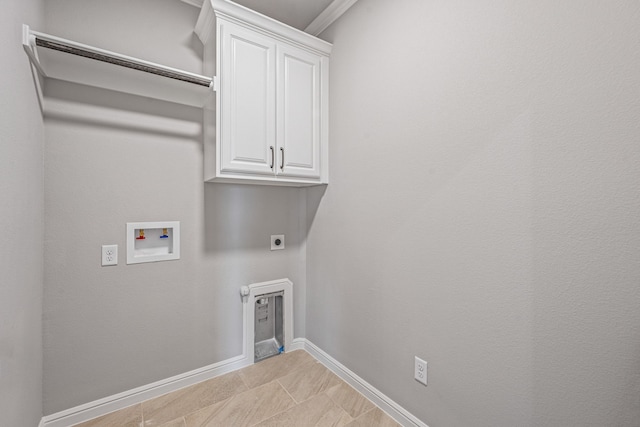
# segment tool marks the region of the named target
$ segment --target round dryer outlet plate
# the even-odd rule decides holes
[[[285,248],[285,236],[283,235],[271,235],[271,250],[280,250]]]

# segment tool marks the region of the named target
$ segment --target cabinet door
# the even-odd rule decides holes
[[[320,87],[321,83],[320,76],[321,64],[320,57],[308,51],[286,44],[279,44],[278,49],[278,91],[277,95],[278,125],[277,137],[278,141],[277,166],[277,175],[311,178],[320,178],[320,136],[321,129],[320,124],[321,110]]]
[[[233,172],[274,175],[276,143],[275,137],[276,115],[275,88],[276,48],[273,39],[235,24],[219,19],[218,24],[219,49],[218,66],[220,85],[218,111],[218,121],[220,141],[218,143],[221,172]]]

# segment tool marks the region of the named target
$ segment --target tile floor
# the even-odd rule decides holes
[[[163,427],[248,426],[266,427],[357,426],[395,427],[399,425],[371,402],[348,385],[302,349],[271,358],[237,371],[199,383],[77,425],[75,427],[104,427],[108,426],[141,427],[154,426]]]

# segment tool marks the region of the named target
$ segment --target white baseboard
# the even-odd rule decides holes
[[[307,342],[308,341],[304,338],[294,338],[290,347],[291,352],[292,351],[299,350],[304,350]]]
[[[303,338],[298,338],[294,340],[293,345],[303,348],[339,377],[370,400],[400,424],[405,427],[428,427],[427,425],[391,399],[336,360],[311,342]]]
[[[254,361],[242,355],[163,380],[65,410],[42,418],[38,427],[67,427],[99,417],[144,401],[251,365]],[[287,351],[305,350],[330,370],[370,400],[398,422],[405,427],[428,427],[428,426],[381,392],[361,378],[311,342],[304,338],[295,338]]]
[[[43,417],[38,427],[67,427],[90,420],[164,394],[243,368],[254,363],[242,354],[233,358],[194,370],[124,392]]]

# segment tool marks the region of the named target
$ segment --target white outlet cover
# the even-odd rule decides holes
[[[285,236],[283,235],[271,235],[271,250],[281,250],[285,248]],[[276,243],[279,239],[280,243],[280,245],[276,244]]]
[[[427,362],[421,359],[416,356],[415,359],[414,372],[414,376],[415,380],[427,386]]]
[[[117,265],[118,261],[118,244],[114,245],[102,245],[102,266]]]

